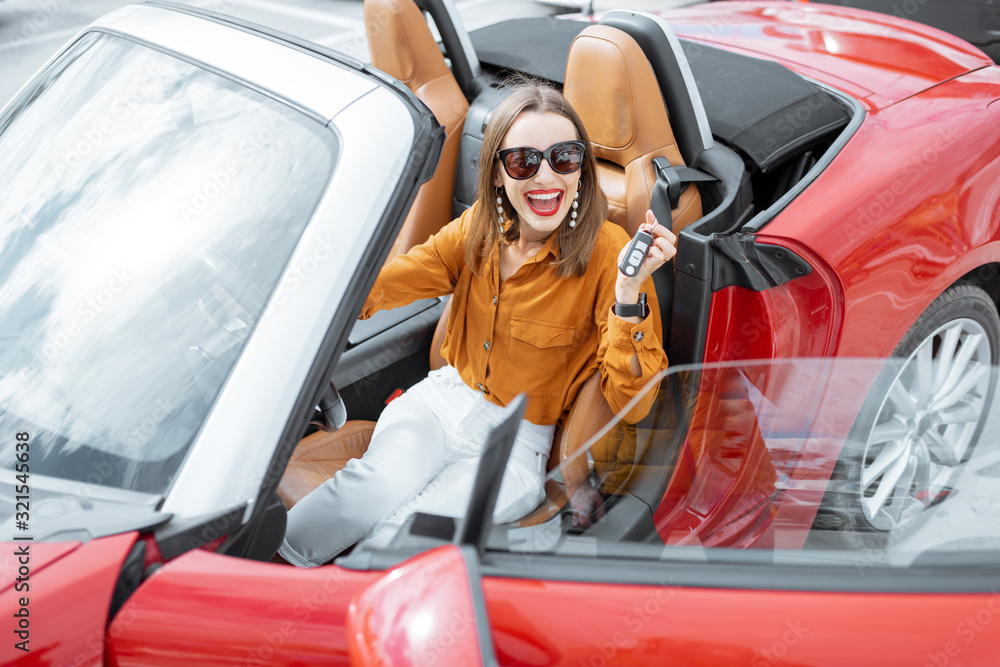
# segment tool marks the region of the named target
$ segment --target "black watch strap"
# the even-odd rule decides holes
[[[616,301],[615,306],[615,314],[619,317],[623,318],[630,317],[637,317],[644,319],[648,316],[649,310],[647,303],[647,296],[645,292],[640,292],[638,303],[632,304],[625,304]]]

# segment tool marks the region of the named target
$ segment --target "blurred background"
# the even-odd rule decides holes
[[[40,66],[75,34],[99,16],[130,3],[126,0],[0,0],[0,106],[4,105]],[[344,52],[364,61],[368,60],[367,44],[364,31],[361,0],[177,0],[182,4],[215,10],[293,34]],[[995,59],[1000,56],[1000,2],[996,0],[826,0],[831,4],[873,9],[896,17],[917,20],[958,34],[983,49]],[[700,4],[699,0],[453,0],[469,30],[516,17],[540,16],[571,12],[600,12],[616,8],[651,9]]]

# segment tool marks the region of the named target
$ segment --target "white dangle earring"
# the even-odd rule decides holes
[[[503,233],[503,227],[504,213],[502,205],[503,201],[501,195],[501,187],[497,185],[496,192],[496,208],[499,221],[499,230],[502,235]]]
[[[572,207],[571,218],[568,226],[571,228],[575,227],[578,214],[577,210],[579,206],[580,183],[578,181],[578,187],[574,195],[574,200],[572,203]]]

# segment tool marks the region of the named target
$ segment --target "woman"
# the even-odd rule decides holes
[[[628,237],[624,230],[605,220],[607,204],[599,185],[595,158],[582,122],[560,92],[545,86],[518,86],[495,110],[483,139],[477,203],[423,244],[394,259],[382,269],[359,317],[431,296],[454,294],[442,354],[448,363],[389,404],[378,421],[367,452],[295,505],[288,515],[288,527],[280,555],[295,565],[319,565],[368,534],[374,543],[385,543],[413,511],[457,515],[464,511],[485,437],[502,416],[502,407],[521,391],[528,395],[527,407],[497,499],[494,521],[508,522],[526,515],[544,498],[543,477],[556,423],[565,416],[582,384],[599,368],[604,396],[617,413],[667,364],[659,337],[659,318],[650,274],[674,254],[675,237],[647,211],[647,226],[655,241],[638,274],[629,278],[616,269]],[[656,392],[647,392],[625,417],[633,423],[645,415]],[[646,290],[652,314],[629,314]]]

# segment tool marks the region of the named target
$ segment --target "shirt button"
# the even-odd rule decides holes
[[[477,386],[479,390],[485,393],[486,392],[486,388],[485,387],[482,383],[478,383]]]
[[[634,339],[636,342],[640,342],[643,340],[644,334],[642,331],[639,331],[634,334]]]
[[[497,297],[495,294],[492,298],[492,304],[495,305],[496,305],[497,301]]]
[[[490,349],[490,343],[489,341],[485,341],[483,345],[484,346],[484,350],[489,351]]]

